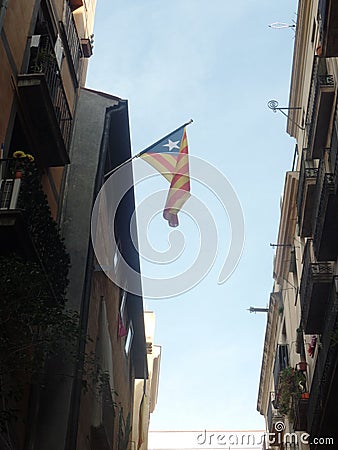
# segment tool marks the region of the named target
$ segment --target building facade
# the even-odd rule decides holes
[[[0,0],[0,57],[3,68],[0,74],[0,139],[1,143],[0,228],[0,448],[45,450],[106,449],[126,450],[131,447],[135,379],[146,380],[148,373],[143,304],[137,241],[131,241],[129,229],[136,235],[136,223],[130,225],[135,209],[134,190],[130,189],[122,201],[114,225],[110,223],[107,212],[102,216],[107,223],[107,233],[114,227],[121,257],[137,273],[138,294],[129,293],[127,287],[108,276],[96,260],[91,237],[91,214],[95,199],[105,180],[105,174],[131,157],[127,101],[84,88],[88,59],[92,53],[93,24],[96,0],[28,0],[22,1]],[[129,185],[134,186],[131,168],[127,174]]]
[[[53,217],[57,218],[59,210],[59,200],[62,187],[63,167],[69,163],[69,152],[73,122],[80,85],[84,83],[87,65],[86,61],[91,54],[91,42],[96,0],[59,0],[55,1],[45,0],[14,1],[2,0],[0,22],[1,37],[0,44],[0,58],[2,62],[2,69],[0,77],[0,97],[1,109],[0,136],[4,156],[9,157],[16,151],[20,150],[33,155],[37,164],[42,171],[44,190],[47,194]]]
[[[69,314],[66,299],[70,258],[59,231],[66,168],[70,161],[69,155],[74,119],[80,86],[85,80],[87,59],[90,55],[91,39],[96,1],[34,0],[22,1],[0,0],[0,56],[2,67],[0,78],[0,136],[1,150],[0,173],[0,256],[2,270],[0,312],[1,327],[0,350],[0,388],[1,400],[0,423],[0,448],[38,448],[35,444],[39,434],[39,407],[47,369],[46,357],[65,350],[67,328],[73,341],[77,332],[77,319]],[[63,431],[55,428],[54,448],[64,448],[63,444],[57,445],[64,438]]]
[[[148,374],[148,378],[143,380],[139,379],[135,380],[135,389],[133,411],[133,421],[131,447],[132,450],[148,450],[148,434],[150,422],[150,416],[154,411],[156,406],[158,394],[161,357],[161,347],[155,344],[154,338],[155,336],[155,313],[150,311],[145,311],[144,315],[145,321],[145,325],[147,352]]]
[[[338,6],[336,2],[323,0],[310,2],[299,0],[289,105],[288,133],[297,140],[293,170],[286,174],[277,246],[274,264],[274,283],[270,301],[263,356],[257,409],[265,416],[268,430],[271,434],[270,447],[287,448],[327,448],[336,446],[338,441],[337,428],[334,419],[337,415],[338,382],[337,367],[338,354],[337,337],[337,305],[338,211],[337,178],[338,174],[337,103],[338,49]]]

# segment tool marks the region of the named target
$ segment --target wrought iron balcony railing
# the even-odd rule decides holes
[[[293,427],[295,431],[307,431],[307,415],[309,398],[302,398],[298,396],[293,396],[292,399],[292,407],[293,423]]]
[[[312,72],[311,77],[311,82],[308,102],[306,120],[306,125],[310,126],[312,123],[313,114],[316,101],[317,89],[316,89],[318,70],[318,61],[319,61],[317,57],[315,57],[313,64]],[[311,129],[309,129],[308,134],[308,142],[310,142]]]
[[[324,160],[321,160],[317,177],[316,193],[315,194],[313,214],[313,229],[314,245],[316,256],[322,259],[322,255],[319,249],[320,249],[322,242],[325,221],[327,220],[327,209],[329,202],[331,196],[335,195],[336,191],[336,178],[334,173],[328,173],[325,168],[325,164]]]
[[[329,302],[326,309],[325,319],[325,327],[321,336],[321,345],[319,349],[314,372],[311,384],[307,418],[309,427],[308,429],[309,433],[316,435],[323,411],[323,407],[329,391],[330,385],[330,374],[334,368],[337,360],[337,345],[334,345],[333,338],[333,333],[338,325],[338,303],[337,288],[338,280],[336,276],[331,286],[331,294],[329,298]]]
[[[318,8],[319,28],[321,48],[321,55],[325,57],[338,57],[338,32],[336,23],[338,11],[338,5],[336,0],[319,0]]]
[[[303,257],[304,262],[300,286],[300,294],[303,328],[306,334],[314,334],[321,333],[323,327],[325,312],[331,284],[333,279],[334,269],[334,262],[330,261],[318,261],[315,259],[312,240],[309,239],[306,244]]]
[[[69,148],[72,119],[66,96],[61,79],[60,70],[54,48],[50,40],[49,36],[45,35],[33,36],[32,38],[30,50],[30,59],[28,71],[29,74],[44,74],[48,89],[52,102],[57,120],[66,148],[67,150]],[[36,46],[32,46],[35,41],[38,45]]]
[[[297,205],[298,221],[300,229],[300,235],[303,237],[308,237],[311,235],[312,227],[311,225],[313,200],[319,170],[318,167],[314,167],[314,161],[308,161],[305,159],[306,153],[305,149],[303,160],[302,158],[301,164],[297,197]]]
[[[60,23],[63,34],[63,40],[65,44],[65,51],[71,62],[71,70],[75,79],[77,84],[79,77],[79,70],[80,60],[82,56],[82,49],[71,7],[69,3],[65,1],[64,8],[63,19]]]
[[[326,72],[326,67],[325,60],[321,60],[317,57],[315,57],[313,66],[312,77],[312,81],[310,89],[307,113],[306,122],[308,129],[308,149],[309,159],[317,158],[321,158],[323,150],[326,145],[329,123],[332,110],[334,96],[335,84],[334,76],[332,74],[322,73],[318,72]]]
[[[69,265],[69,256],[60,235],[56,222],[52,219],[50,209],[41,185],[39,172],[34,163],[25,158],[16,159],[10,158],[0,160],[1,185],[0,190],[0,255],[7,257],[13,254],[35,261],[40,264],[47,278],[53,296],[57,302],[63,303],[68,281],[67,277]]]

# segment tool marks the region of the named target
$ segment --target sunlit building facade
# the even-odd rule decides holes
[[[133,423],[131,445],[131,450],[148,450],[148,437],[151,415],[155,410],[158,394],[161,357],[161,347],[155,344],[155,313],[150,311],[145,311],[144,315],[147,351],[148,379],[136,379],[135,382]]]
[[[298,6],[287,128],[287,132],[296,139],[295,157],[293,170],[287,173],[282,201],[279,231],[274,264],[274,283],[270,301],[264,347],[257,409],[265,416],[268,430],[271,434],[270,448],[309,448],[314,449],[337,445],[338,439],[335,418],[338,414],[337,335],[338,325],[337,318],[338,198],[337,191],[338,169],[337,82],[338,72],[338,4],[333,1],[309,1],[301,0]],[[304,433],[309,433],[309,438],[305,440]]]
[[[128,233],[135,206],[133,188],[123,199],[114,226],[121,255],[138,275],[138,295],[128,292],[127,286],[108,278],[96,259],[91,239],[91,214],[95,199],[105,180],[105,174],[131,157],[128,108],[127,101],[101,92],[92,91],[84,87],[88,63],[93,51],[93,34],[96,0],[0,0],[0,142],[1,146],[0,189],[0,449],[51,450],[126,450],[131,448],[135,381],[148,379],[147,353],[138,249]],[[128,173],[128,182],[134,186],[131,168]]]

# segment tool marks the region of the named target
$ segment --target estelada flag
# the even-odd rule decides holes
[[[163,213],[164,218],[166,219],[171,227],[175,227],[179,225],[177,214],[190,196],[190,184],[189,167],[188,146],[186,132],[187,123],[143,151],[138,155],[157,170],[170,182],[170,186]]]

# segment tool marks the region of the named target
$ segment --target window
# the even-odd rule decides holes
[[[311,41],[313,44],[315,40],[316,28],[316,22],[314,19],[313,24],[311,37]]]
[[[124,318],[126,304],[127,294],[128,293],[124,290],[122,290],[121,300],[120,305],[120,314],[122,321]]]
[[[130,321],[128,328],[128,330],[125,342],[125,351],[126,355],[128,355],[130,351],[133,337],[134,333],[134,331],[132,321]]]
[[[115,274],[118,280],[118,275],[120,268],[120,263],[122,255],[121,254],[119,246],[119,243],[117,243],[115,249],[113,257],[113,265]]]
[[[279,375],[280,371],[284,370],[289,365],[288,358],[288,348],[286,344],[282,345],[278,345],[275,356],[274,370],[273,372],[274,376],[275,390],[277,390],[279,378]]]
[[[119,311],[118,320],[118,337],[122,338],[123,337],[127,335],[127,330],[125,325],[126,323],[126,315],[125,310],[126,304],[127,292],[123,290],[121,290],[121,298]]]

